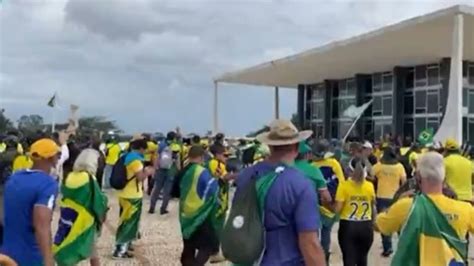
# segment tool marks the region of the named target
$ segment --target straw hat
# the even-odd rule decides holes
[[[270,130],[257,136],[256,139],[260,142],[269,146],[282,146],[296,144],[302,141],[307,139],[314,133],[310,130],[299,132],[292,122],[287,120],[274,120],[269,126]]]
[[[136,135],[135,133],[130,141],[131,142],[133,142],[139,140],[143,140],[144,138],[143,134],[137,133]]]

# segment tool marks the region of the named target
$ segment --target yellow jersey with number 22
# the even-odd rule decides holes
[[[361,183],[355,183],[352,179],[348,179],[348,180],[340,184],[339,185],[336,194],[336,201],[342,203],[342,208],[340,214],[340,220],[357,221],[367,221],[372,220],[372,207],[375,200],[375,192],[373,184],[370,182],[365,180]]]

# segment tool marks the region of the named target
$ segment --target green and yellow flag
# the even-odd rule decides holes
[[[423,146],[433,143],[434,137],[434,129],[432,128],[428,128],[419,133],[417,140]]]
[[[90,257],[92,253],[93,244],[100,229],[100,225],[105,216],[107,209],[107,198],[101,191],[95,179],[84,172],[73,172],[69,174],[61,188],[63,198],[60,204],[61,209],[58,229],[54,239],[53,248],[55,259],[58,265],[76,265],[77,263]]]
[[[393,266],[416,266],[420,265],[433,266],[459,266],[463,265],[467,258],[467,242],[459,237],[446,218],[435,205],[430,198],[424,195],[417,195],[415,199],[407,221],[401,233],[396,253],[391,264]]]
[[[189,239],[196,230],[206,219],[211,218],[215,226],[215,217],[219,206],[217,201],[218,187],[217,181],[213,178],[208,170],[202,166],[191,162],[184,170],[185,171],[180,181],[180,221],[182,233],[184,239]]]

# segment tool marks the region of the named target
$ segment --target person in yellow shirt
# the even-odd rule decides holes
[[[376,195],[377,199],[377,211],[380,212],[388,208],[392,202],[395,194],[402,184],[406,182],[406,174],[405,169],[402,164],[398,162],[394,148],[390,146],[386,148],[380,162],[376,164],[373,168],[377,184],[377,191]],[[392,244],[392,240],[390,235],[382,235],[382,244],[383,248],[382,257],[389,257],[393,253]]]
[[[445,144],[445,155],[444,162],[446,174],[445,183],[457,194],[457,199],[468,202],[472,202],[473,197],[472,188],[472,166],[470,160],[461,155],[460,150],[459,144],[453,139],[448,139]]]
[[[235,178],[235,173],[228,173],[226,167],[227,156],[226,149],[221,143],[217,143],[212,145],[210,149],[213,157],[208,163],[207,169],[208,168],[212,176],[218,180],[219,188],[219,198],[220,206],[217,212],[217,223],[218,227],[217,230],[219,236],[223,228],[226,216],[227,211],[229,207],[229,181]],[[217,263],[222,261],[225,259],[219,255],[219,246],[216,246],[213,251],[214,251],[214,255],[210,259],[211,263]]]
[[[315,157],[313,161],[313,165],[319,168],[321,171],[325,180],[332,199],[334,199],[339,184],[345,181],[345,177],[341,165],[333,156],[329,151],[330,146],[329,142],[325,140],[322,140],[314,145],[313,150]],[[320,206],[321,222],[322,220],[320,241],[326,256],[326,261],[329,262],[330,257],[331,235],[332,228],[336,218],[335,213],[323,206]]]
[[[460,239],[464,239],[468,232],[474,233],[474,208],[468,203],[451,199],[443,195],[443,184],[445,176],[445,169],[442,156],[438,153],[434,152],[428,152],[420,157],[418,161],[417,177],[419,180],[421,192],[432,200],[434,204],[444,215]],[[376,219],[376,229],[383,234],[390,234],[401,231],[407,220],[411,211],[413,202],[413,198],[409,197],[404,197],[395,202],[388,210],[379,214]],[[420,254],[420,256],[430,256],[433,254]],[[433,264],[437,266],[442,264]]]
[[[155,142],[151,140],[151,136],[147,134],[144,136],[147,142],[147,148],[144,157],[144,166],[147,167],[149,166],[154,168],[155,170],[155,163],[157,156],[158,146]],[[154,181],[153,176],[148,176],[147,181],[147,195],[149,195],[150,196],[154,185]]]
[[[122,151],[122,149],[120,145],[115,138],[111,138],[106,145],[106,150],[105,154],[106,156],[105,161],[105,165],[103,175],[103,189],[107,189],[111,188],[110,183],[110,178],[112,171],[114,165],[115,165],[119,158]]]
[[[13,173],[18,171],[23,170],[31,169],[32,165],[33,167],[33,162],[31,158],[27,155],[23,154],[19,155],[18,155],[13,162],[12,171]]]
[[[136,135],[130,143],[130,147],[131,151],[124,155],[125,159],[124,163],[126,168],[127,178],[127,183],[123,189],[118,192],[118,196],[120,208],[119,225],[116,234],[116,248],[112,256],[117,259],[134,257],[128,252],[132,241],[137,239],[139,227],[141,212],[143,201],[143,188],[142,183],[148,176],[153,174],[154,169],[151,167],[144,167],[143,158],[147,148],[147,141],[141,136]]]
[[[338,235],[339,245],[343,255],[343,264],[348,265],[367,266],[367,261],[368,253],[372,245],[374,236],[373,229],[373,218],[376,214],[375,205],[375,192],[373,183],[366,180],[368,173],[367,167],[363,165],[363,159],[355,158],[350,162],[353,169],[351,178],[341,183],[338,187],[336,195],[335,211],[340,214],[340,221]]]

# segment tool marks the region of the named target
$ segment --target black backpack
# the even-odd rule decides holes
[[[117,190],[121,190],[124,189],[128,182],[129,182],[135,178],[127,179],[127,172],[125,162],[126,155],[122,155],[113,167],[110,179],[110,183],[111,187]]]
[[[13,171],[13,163],[18,154],[16,151],[14,151],[10,150],[0,154],[0,185],[4,185],[9,177],[12,175]]]

